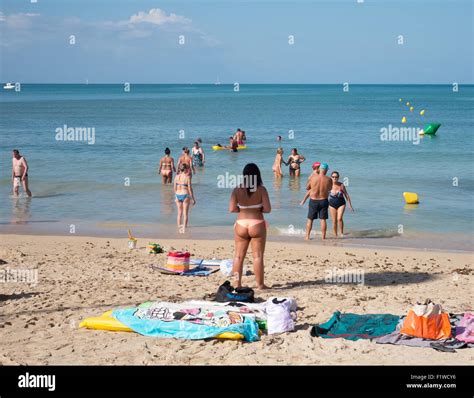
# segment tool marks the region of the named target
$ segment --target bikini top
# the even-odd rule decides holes
[[[297,163],[295,164],[299,165],[303,162],[299,156],[298,159],[295,159],[292,155],[292,157],[289,163],[292,164]]]
[[[251,205],[245,206],[238,203],[237,206],[241,209],[256,209],[261,208],[263,207],[263,203],[260,203],[255,205]]]
[[[187,188],[188,184],[189,183],[184,183],[176,182],[176,185],[186,186]]]

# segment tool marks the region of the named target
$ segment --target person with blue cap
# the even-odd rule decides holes
[[[329,204],[328,197],[333,185],[331,179],[326,175],[329,167],[327,163],[321,163],[319,167],[319,174],[313,174],[307,184],[306,189],[309,190],[310,198],[306,229],[306,234],[305,239],[309,241],[314,219],[318,219],[319,217],[321,227],[322,239],[326,238],[327,227],[328,211]]]

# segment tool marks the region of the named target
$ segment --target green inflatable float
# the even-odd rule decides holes
[[[435,135],[437,131],[441,125],[440,123],[430,123],[426,125],[420,134],[423,135]]]

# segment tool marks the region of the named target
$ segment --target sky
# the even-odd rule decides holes
[[[467,0],[251,0],[224,0],[212,1],[190,0],[157,1],[147,0],[35,0],[0,0],[0,81],[28,83],[116,83],[214,83],[218,78],[221,83],[262,84],[268,83],[295,84],[311,83],[318,84],[450,84],[472,84],[474,67],[473,0]]]

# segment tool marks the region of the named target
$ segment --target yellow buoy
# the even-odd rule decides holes
[[[414,111],[414,107],[412,107],[414,106],[410,107],[410,112],[413,112]]]
[[[403,116],[401,121],[402,123],[406,123],[407,120],[405,116]]]
[[[425,110],[421,110],[420,113],[421,117],[422,116],[425,114]]]
[[[403,196],[405,200],[406,204],[418,204],[419,202],[418,195],[417,193],[409,192],[403,192]]]
[[[399,102],[402,102],[402,99],[400,97]]]
[[[407,102],[406,105],[409,106],[410,106],[410,102]]]

